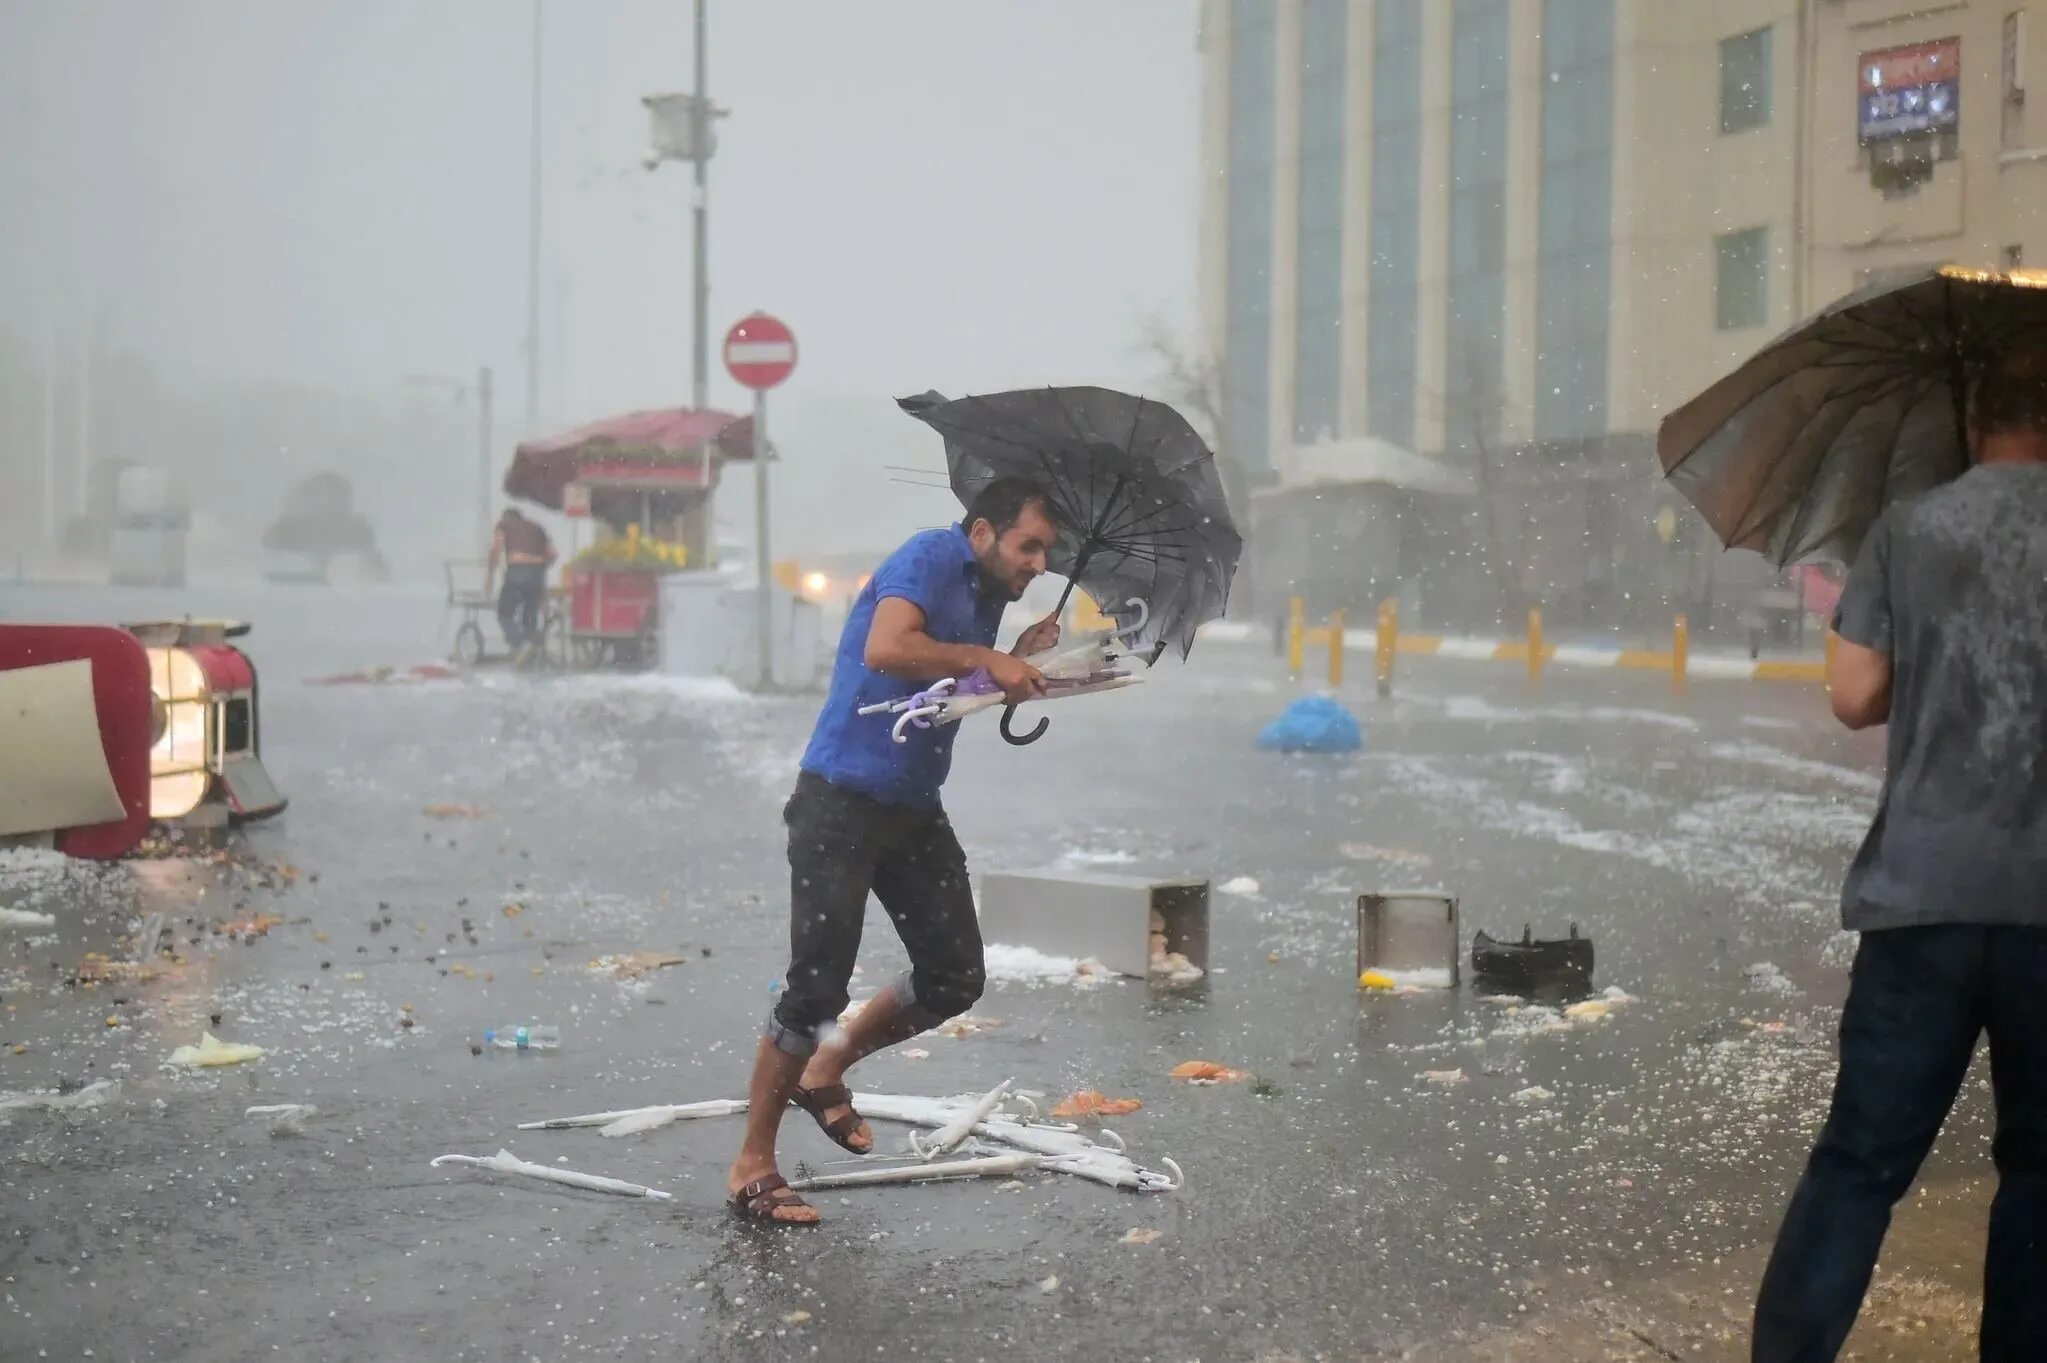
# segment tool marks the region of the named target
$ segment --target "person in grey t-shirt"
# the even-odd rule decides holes
[[[2007,353],[1988,365],[1974,395],[1970,436],[1977,465],[1957,481],[1888,510],[1867,538],[1836,611],[1837,652],[1829,676],[1834,714],[1854,730],[1889,722],[1887,777],[1875,821],[1843,887],[1844,926],[1863,932],[1841,1025],[1840,1070],[1830,1113],[1792,1201],[1761,1287],[1752,1350],[1756,1363],[1835,1359],[1857,1316],[1895,1204],[1911,1185],[1966,1076],[1979,1035],[1988,1033],[1998,1125],[1993,1152],[2001,1183],[1990,1217],[1980,1355],[1986,1360],[2047,1359],[2047,347]]]

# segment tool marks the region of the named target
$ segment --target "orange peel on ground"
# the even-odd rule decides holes
[[[1135,1098],[1110,1098],[1099,1091],[1083,1090],[1071,1094],[1052,1109],[1051,1116],[1063,1120],[1096,1119],[1126,1115],[1141,1109],[1142,1103]]]

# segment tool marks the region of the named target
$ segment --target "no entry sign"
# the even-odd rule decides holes
[[[723,348],[724,360],[730,374],[740,384],[756,391],[766,390],[783,383],[792,373],[797,357],[796,340],[787,325],[773,316],[757,312],[741,320],[728,331]]]

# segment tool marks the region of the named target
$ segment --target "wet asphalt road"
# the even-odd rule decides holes
[[[986,720],[962,741],[949,805],[977,870],[1044,865],[1256,879],[1256,894],[1215,896],[1211,979],[1182,991],[997,982],[974,1011],[1001,1026],[868,1062],[860,1086],[904,1093],[1096,1088],[1146,1104],[1115,1124],[1140,1159],[1177,1158],[1189,1188],[1148,1198],[1065,1179],[862,1191],[826,1197],[823,1229],[781,1233],[736,1225],[719,1206],[737,1122],[687,1123],[634,1138],[514,1131],[516,1122],[588,1110],[736,1095],[786,942],[785,868],[778,815],[816,698],[759,700],[649,677],[308,687],[306,677],[437,653],[438,605],[417,597],[223,593],[220,608],[257,619],[267,760],[293,807],[245,836],[245,868],[171,860],[92,870],[21,858],[0,867],[0,905],[56,912],[56,929],[0,928],[0,1090],[118,1077],[119,1099],[92,1112],[0,1115],[0,1357],[137,1359],[1052,1358],[1087,1350],[1131,1359],[1381,1357],[1700,1271],[1767,1240],[1823,1104],[1851,940],[1835,932],[1834,890],[1873,805],[1880,745],[1833,730],[1816,689],[1702,682],[1681,702],[1655,677],[1552,673],[1538,694],[1511,670],[1445,663],[1405,673],[1391,703],[1356,695],[1369,746],[1348,762],[1257,755],[1251,737],[1293,692],[1262,649],[1210,647],[1141,690],[1054,708],[1051,736],[1027,753],[1003,748]],[[1354,985],[1355,894],[1423,881],[1462,895],[1466,931],[1584,928],[1599,944],[1599,981],[1634,996],[1603,1022],[1560,1030],[1472,993],[1362,998]],[[670,1189],[666,1206],[427,1168],[433,1155],[498,1149]],[[147,982],[64,983],[152,909],[172,915],[185,961]],[[148,596],[17,590],[0,597],[0,617],[92,619],[151,612]],[[218,1013],[220,1036],[271,1048],[253,1065],[189,1074],[162,1065]],[[1984,1086],[1974,1079],[1928,1177],[1960,1178],[1986,1140]],[[562,1026],[558,1054],[472,1056],[484,1026],[529,1019]],[[1255,1070],[1264,1084],[1189,1089],[1166,1072],[1197,1057]],[[631,983],[590,962],[640,948],[689,958]],[[304,1136],[271,1136],[245,1105],[313,1102]],[[876,912],[862,981],[885,982],[903,958]],[[786,1127],[786,1166],[837,1154],[800,1114]],[[261,911],[285,920],[248,945],[210,929]],[[483,818],[429,819],[432,802],[483,805]]]

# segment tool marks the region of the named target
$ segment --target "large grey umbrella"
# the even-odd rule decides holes
[[[1888,504],[1955,478],[1968,468],[1965,410],[1969,386],[1985,358],[2015,341],[2047,339],[2047,271],[1993,273],[1949,267],[1853,292],[1792,329],[1662,422],[1657,448],[1665,473],[1729,547],[1757,550],[1780,566],[1811,558],[1852,562],[1867,531]]]
[[[1031,480],[1045,489],[1061,526],[1050,569],[1069,578],[1061,609],[1077,583],[1121,626],[1136,626],[1123,637],[1126,650],[1155,660],[1169,645],[1190,652],[1198,625],[1222,616],[1241,548],[1211,451],[1180,415],[1166,404],[1094,386],[1033,389],[948,400],[935,392],[900,400],[900,406],[944,435],[951,487],[964,506],[992,481],[1011,477]]]

